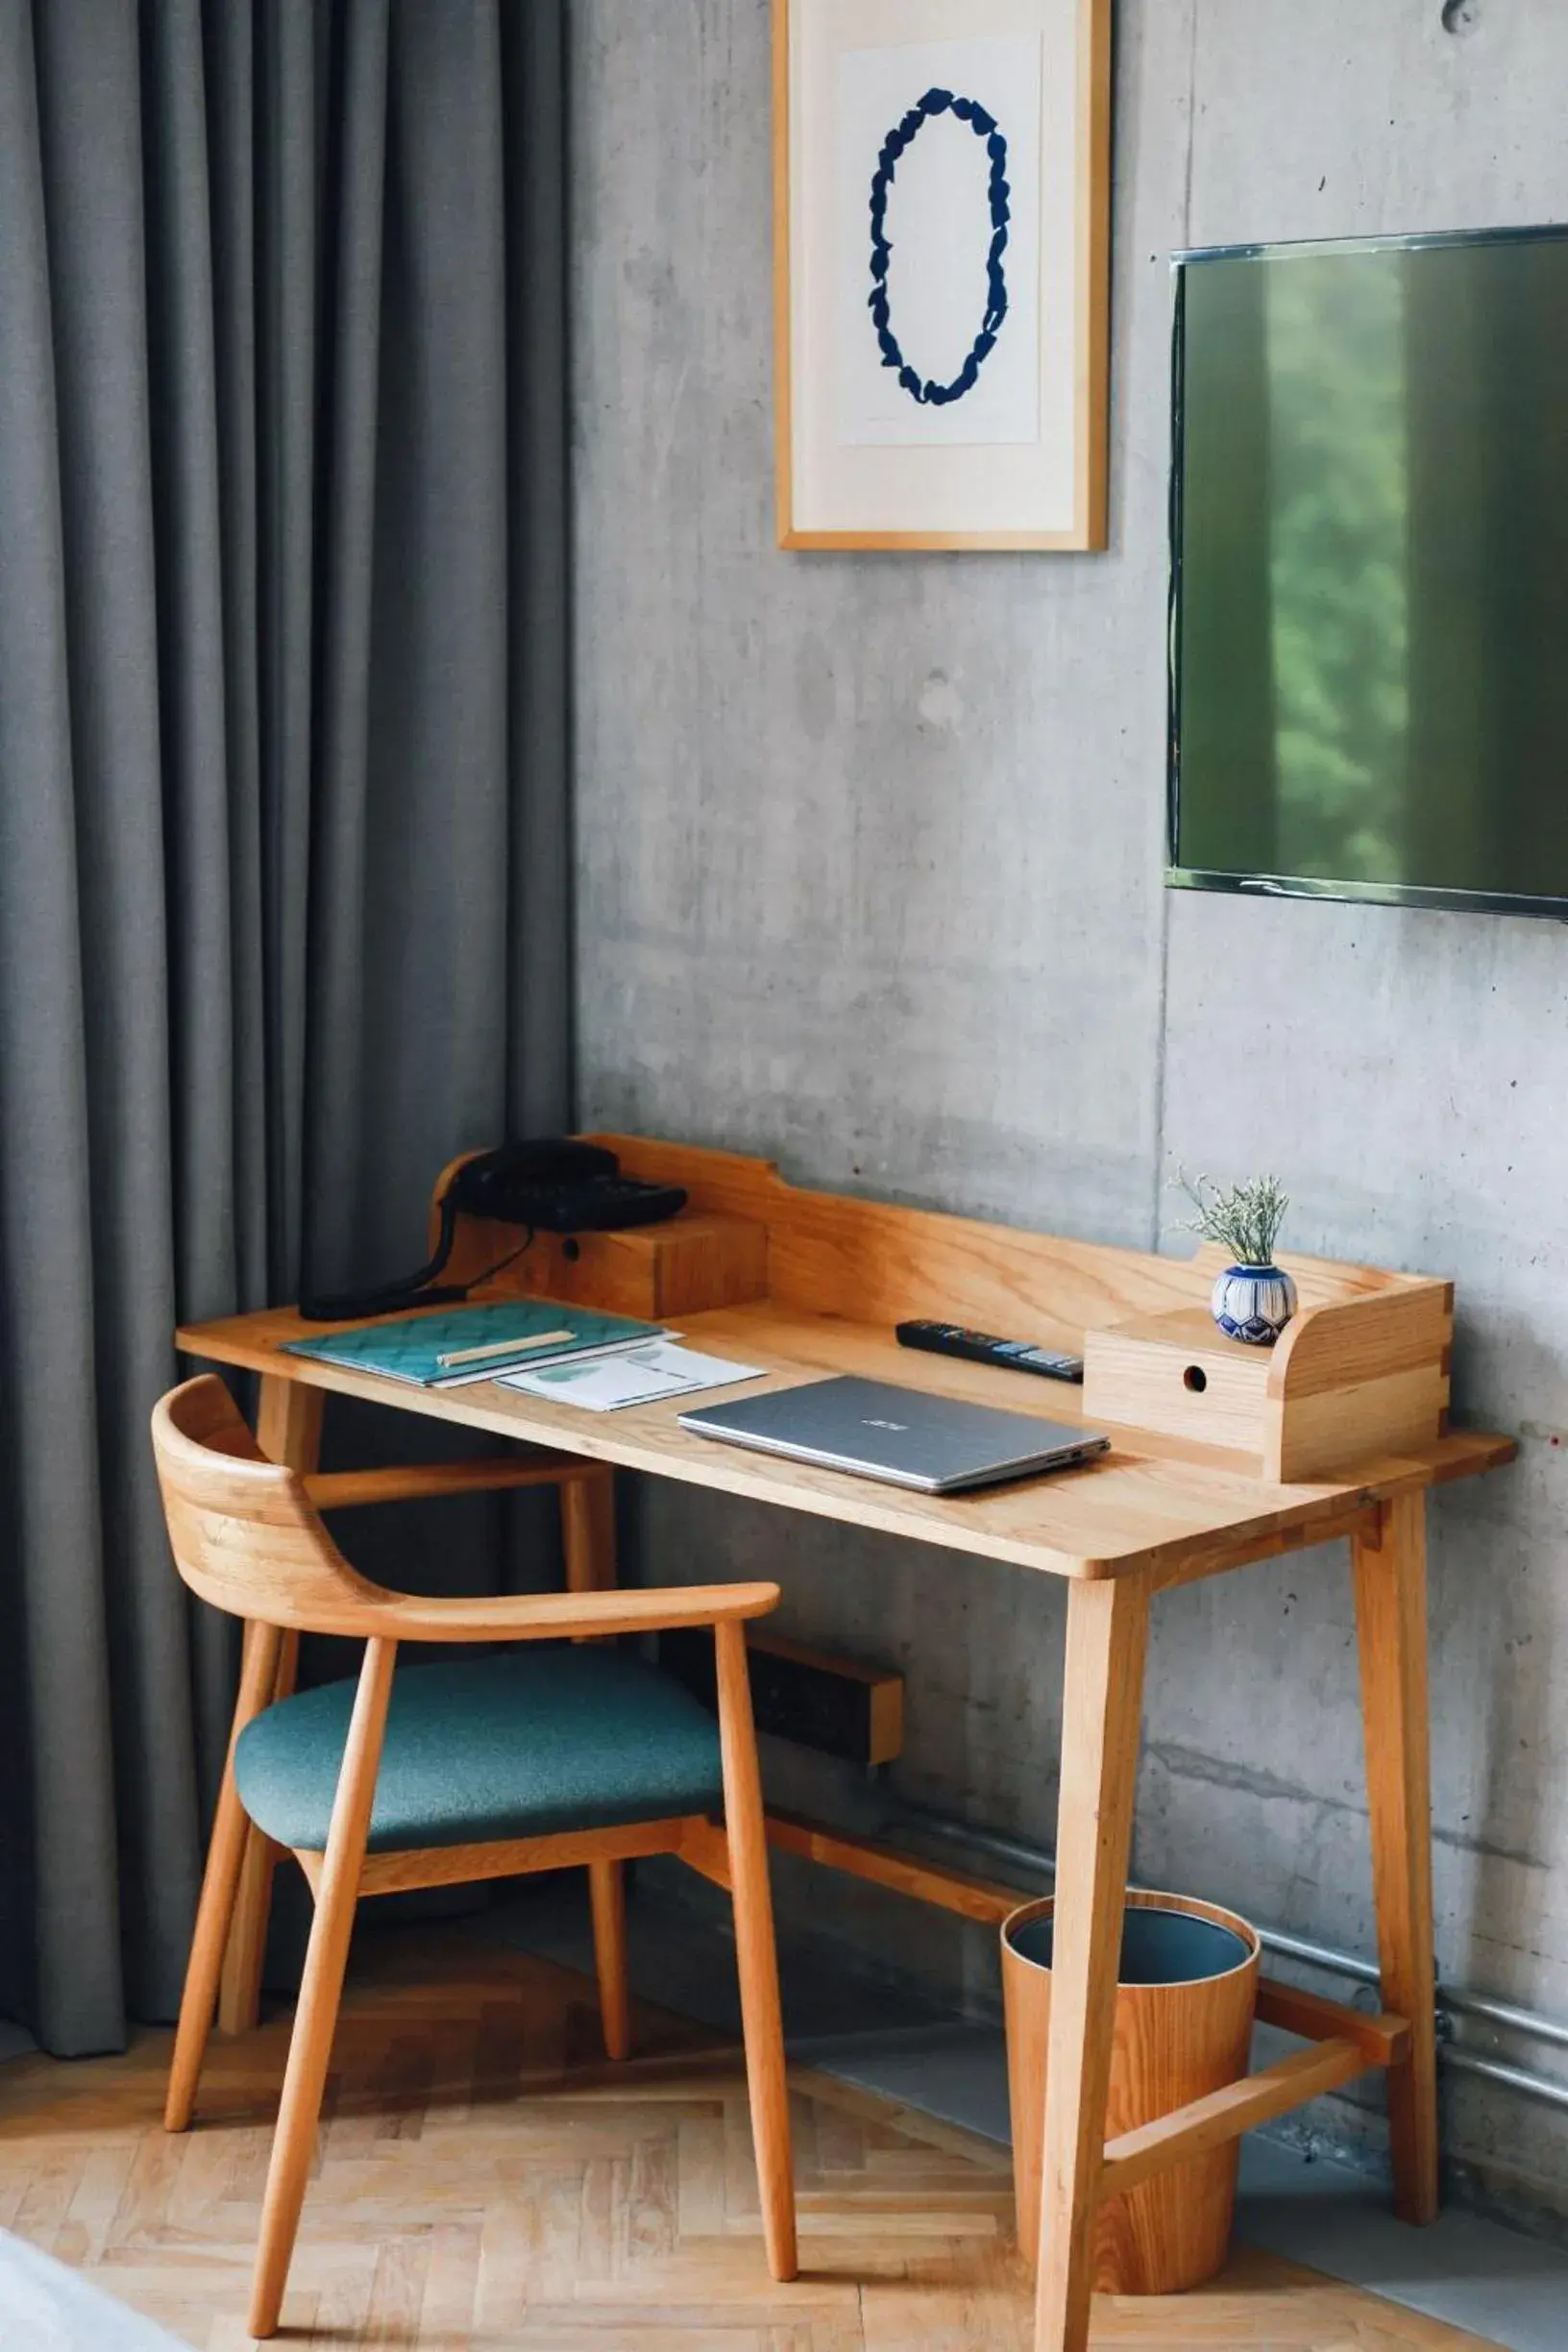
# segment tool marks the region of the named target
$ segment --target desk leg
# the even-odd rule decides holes
[[[249,2030],[257,2023],[261,1976],[275,1866],[279,1850],[254,1825],[249,1825],[220,1984],[217,2025],[221,2033],[233,2034]],[[316,1469],[326,1392],[298,1381],[263,1375],[260,1382],[256,1438],[262,1452],[271,1459],[306,1473]],[[283,1633],[271,1701],[291,1695],[297,1669],[298,1634]],[[259,1629],[248,1623],[245,1629],[246,1651]]]
[[[560,1486],[562,1539],[567,1590],[576,1592],[615,1589],[617,1582],[614,1469],[603,1465],[583,1476],[567,1478]]]
[[[1388,2104],[1396,2212],[1407,2221],[1423,2224],[1435,2218],[1439,2207],[1427,1627],[1426,1496],[1422,1490],[1386,1503],[1372,1536],[1353,1539],[1352,1554],[1359,1634],[1372,1854],[1384,2007],[1409,2020],[1409,2054],[1387,2071]]]
[[[617,2062],[630,2055],[629,2001],[623,1863],[612,1861],[588,1864],[597,1975],[605,2055]],[[614,1473],[607,1468],[587,1477],[570,1480],[561,1485],[562,1537],[567,1587],[575,1593],[615,1588],[617,1581]]]
[[[1104,2149],[1121,1928],[1131,1842],[1150,1596],[1147,1578],[1137,1576],[1069,1585],[1059,1816],[1055,1925],[1042,2168],[1042,2204],[1036,2316],[1036,2352],[1085,2352],[1089,2338],[1099,2186]]]

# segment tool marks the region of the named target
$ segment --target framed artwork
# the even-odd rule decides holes
[[[1092,550],[1106,545],[1111,0],[772,0],[778,542],[792,549]]]

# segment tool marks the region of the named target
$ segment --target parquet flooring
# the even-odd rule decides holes
[[[590,1987],[571,1972],[452,1928],[372,1935],[357,1949],[279,2343],[399,2347],[404,2352],[1029,2352],[1030,2293],[1013,2249],[1010,2172],[1002,2150],[817,2076],[798,2077],[794,2099],[803,2275],[789,2287],[767,2280],[742,2079],[736,2056],[696,2027],[643,2007],[636,2014],[638,2058],[617,2070],[600,2060]],[[236,2041],[214,2040],[194,2130],[169,2139],[159,2122],[170,2035],[146,2031],[124,2057],[62,2065],[37,2058],[0,2068],[0,2223],[81,2269],[202,2352],[240,2352],[251,2257],[288,2021],[285,2015]],[[1180,2299],[1099,2300],[1094,2345],[1249,2352],[1472,2352],[1479,2340],[1263,2256],[1243,2252],[1214,2286]]]

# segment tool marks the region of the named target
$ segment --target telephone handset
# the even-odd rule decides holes
[[[665,1220],[685,1207],[685,1189],[622,1176],[616,1155],[605,1147],[568,1139],[547,1139],[508,1143],[460,1164],[439,1202],[440,1229],[435,1253],[426,1265],[399,1281],[366,1292],[300,1300],[300,1312],[312,1321],[349,1320],[397,1310],[462,1301],[483,1276],[462,1285],[441,1285],[438,1279],[451,1258],[458,1213],[527,1228],[527,1238],[512,1255],[521,1255],[537,1230],[562,1234],[624,1229]]]

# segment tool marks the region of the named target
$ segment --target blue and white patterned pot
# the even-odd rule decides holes
[[[1215,1279],[1211,1301],[1213,1318],[1221,1332],[1232,1338],[1256,1345],[1272,1346],[1296,1311],[1297,1292],[1291,1275],[1275,1265],[1230,1265]]]

